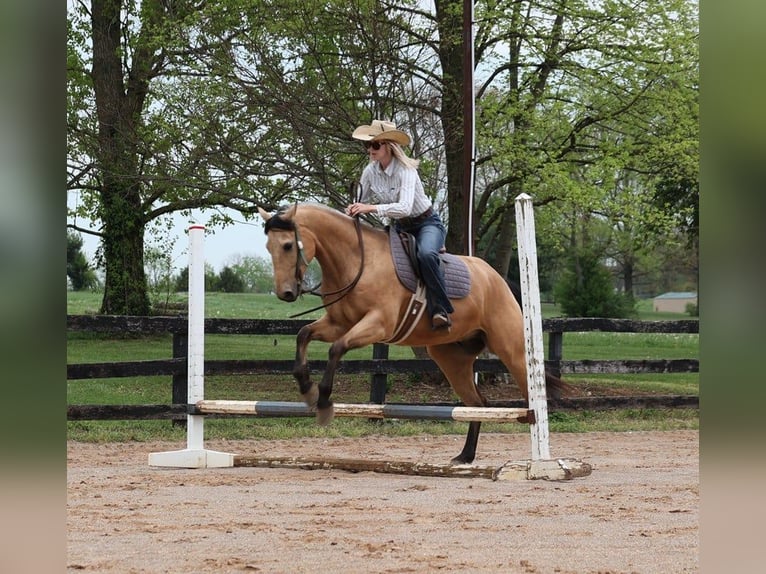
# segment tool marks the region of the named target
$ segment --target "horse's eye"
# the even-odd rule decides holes
[[[291,251],[293,247],[293,243],[292,242],[288,242],[283,245],[283,250],[287,252]]]

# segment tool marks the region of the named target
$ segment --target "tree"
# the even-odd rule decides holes
[[[206,292],[214,292],[220,290],[220,281],[219,276],[214,270],[210,264],[206,263],[204,270],[204,288]],[[179,272],[173,283],[175,292],[188,292],[189,284],[189,270],[188,265]]]
[[[237,274],[235,270],[228,266],[225,266],[218,275],[218,282],[217,286],[220,291],[228,293],[241,293],[245,291],[245,282],[242,277]]]
[[[165,248],[156,246],[145,249],[145,265],[147,277],[148,291],[153,310],[156,312],[166,312],[169,308],[171,294],[174,290],[173,268],[171,256],[172,250],[172,246],[165,246]]]
[[[257,256],[236,256],[229,261],[231,268],[244,281],[244,290],[257,293],[269,293],[273,288],[272,264],[265,258]]]
[[[83,241],[81,235],[71,232],[67,232],[67,277],[70,279],[73,290],[77,291],[96,288],[98,284],[98,280],[94,271],[91,267],[82,251]]]
[[[556,300],[561,307],[562,312],[567,316],[582,317],[612,317],[619,318],[634,315],[634,302],[632,296],[625,296],[615,290],[611,274],[596,254],[585,251],[573,253],[570,257],[565,271],[555,288]]]
[[[177,292],[187,292],[189,287],[189,269],[188,265],[183,268],[175,278],[174,281],[174,290]]]

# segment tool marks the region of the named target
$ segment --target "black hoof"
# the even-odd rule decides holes
[[[467,465],[472,463],[475,457],[468,457],[462,454],[455,457],[448,463],[452,466],[459,465]]]

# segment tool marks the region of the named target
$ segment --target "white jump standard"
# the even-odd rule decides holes
[[[189,228],[190,249],[188,277],[189,285],[188,308],[188,402],[193,403],[204,399],[204,323],[205,309],[204,256],[203,243],[205,227],[201,225],[194,225]],[[204,449],[204,415],[190,414],[187,417],[187,448],[183,450],[154,453],[149,454],[149,465],[154,466],[187,468],[230,467],[234,465],[234,454]]]

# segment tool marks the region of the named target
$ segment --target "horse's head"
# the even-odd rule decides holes
[[[271,256],[274,272],[275,293],[279,299],[289,302],[295,301],[302,292],[302,281],[306,268],[313,257],[313,247],[304,245],[294,218],[298,205],[294,205],[274,215],[270,214],[259,207],[259,213],[266,223],[265,230],[267,237],[266,247]]]

